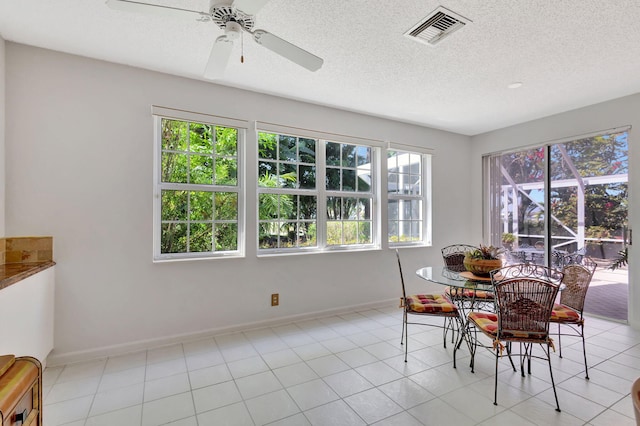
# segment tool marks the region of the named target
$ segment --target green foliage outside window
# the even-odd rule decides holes
[[[201,253],[223,251],[233,251],[238,249],[238,192],[226,190],[222,187],[238,187],[238,130],[234,128],[168,119],[161,119],[161,184],[177,184],[181,189],[164,185],[161,194],[161,253]],[[196,190],[193,185],[197,185],[202,190]]]

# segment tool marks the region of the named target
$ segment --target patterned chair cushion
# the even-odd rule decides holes
[[[442,295],[438,294],[428,294],[424,295],[418,294],[420,295],[413,295],[406,297],[408,310],[417,313],[440,314],[446,314],[457,315],[457,307]]]
[[[581,321],[580,313],[573,309],[564,305],[558,304],[554,304],[551,316],[551,322],[572,323],[580,323]]]
[[[488,291],[482,290],[476,290],[465,288],[456,288],[446,287],[445,292],[446,295],[456,298],[461,297],[467,299],[471,299],[475,297],[476,301],[477,299],[494,300],[494,293]]]
[[[498,314],[479,311],[469,312],[468,319],[474,323],[478,329],[488,336],[495,339],[497,337],[498,327]],[[517,330],[502,330],[501,337],[500,335],[501,340],[516,339],[522,339],[531,341],[544,340],[544,334],[537,332],[529,332]]]

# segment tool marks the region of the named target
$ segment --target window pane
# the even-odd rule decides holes
[[[191,155],[190,158],[190,183],[199,184],[213,184],[213,160],[210,156],[195,155]]]
[[[332,166],[340,166],[340,144],[332,142],[326,142],[326,164]]]
[[[230,128],[218,126],[216,126],[216,138],[215,153],[219,156],[226,156],[237,157],[237,144],[238,130],[234,128]]]
[[[187,225],[184,223],[164,223],[161,227],[161,253],[183,253],[187,251]]]
[[[358,166],[369,165],[371,164],[371,147],[359,146],[357,148],[357,164]]]
[[[338,220],[342,218],[342,201],[340,197],[327,197],[327,218],[330,220]]]
[[[342,166],[347,167],[356,168],[356,146],[352,145],[342,144]]]
[[[399,179],[399,175],[394,173],[390,173],[388,177],[388,192],[391,193],[397,193],[399,192],[398,185]]]
[[[189,219],[194,221],[211,220],[213,219],[213,193],[209,192],[197,192],[193,191],[189,193],[190,209]]]
[[[213,245],[213,225],[210,223],[192,223],[191,225],[189,243],[189,252],[208,252],[212,251]]]
[[[163,221],[172,220],[187,220],[187,215],[188,197],[186,191],[163,190],[161,194],[161,217]]]
[[[299,243],[301,247],[312,247],[317,245],[317,240],[316,223],[302,222],[300,225],[300,243]]]
[[[355,191],[356,187],[356,175],[355,170],[344,170],[343,168],[342,183],[342,190],[345,191]]]
[[[314,189],[316,186],[316,168],[313,166],[299,166],[299,172],[300,188],[309,189]]]
[[[259,154],[259,158],[264,159],[268,159],[277,160],[277,135],[275,134],[259,132],[259,141],[258,146]]]
[[[260,161],[258,167],[258,171],[259,175],[258,178],[258,185],[262,187],[277,187],[277,163],[273,162],[264,162]]]
[[[360,244],[368,244],[372,243],[371,224],[372,223],[368,221],[366,222],[359,222],[358,227],[359,227],[358,238]]]
[[[161,137],[162,139],[161,144],[162,150],[183,151],[187,151],[187,141],[188,123],[181,121],[162,119],[161,130]]]
[[[340,190],[340,169],[334,168],[326,168],[326,190]]]
[[[359,213],[358,217],[359,219],[370,220],[371,218],[371,206],[372,200],[368,198],[360,198],[359,201]]]
[[[389,199],[388,202],[388,219],[391,220],[396,220],[399,218],[398,207],[399,209],[398,204],[399,204],[398,200],[393,199]]]
[[[236,159],[222,158],[218,158],[215,162],[215,184],[220,185],[230,185],[234,186],[238,184],[237,176],[238,168]]]
[[[238,194],[229,192],[220,192],[215,194],[215,220],[237,220],[238,214]]]
[[[161,181],[169,183],[187,183],[187,163],[188,165],[187,155],[168,152],[162,152],[162,162]]]
[[[358,192],[370,192],[371,190],[371,186],[370,184],[371,180],[371,176],[370,172],[363,173],[363,172],[359,170],[358,172],[357,189]]]
[[[238,237],[238,233],[237,224],[217,224],[215,228],[216,232],[215,237],[215,251],[234,251],[238,249],[237,239]]]
[[[278,186],[288,188],[297,188],[297,182],[296,165],[288,163],[279,163],[279,177]]]
[[[190,135],[189,150],[193,152],[209,154],[213,152],[212,139],[212,126],[206,124],[190,123],[189,125]]]
[[[297,160],[296,145],[296,138],[291,136],[284,135],[280,135],[279,140],[279,160],[283,161],[287,161],[294,162]]]
[[[315,164],[316,160],[316,141],[313,139],[299,138],[299,161],[304,163],[308,163]]]
[[[299,205],[300,219],[316,219],[317,215],[317,198],[314,196],[299,196]]]
[[[338,245],[342,244],[342,222],[336,221],[328,221],[327,224],[327,245]]]

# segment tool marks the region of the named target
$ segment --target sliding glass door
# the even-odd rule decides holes
[[[535,263],[561,268],[567,263],[580,262],[586,255],[598,264],[597,275],[591,283],[624,284],[628,282],[626,267],[616,264],[627,244],[628,176],[628,159],[627,128],[605,134],[583,137],[511,152],[505,152],[488,156],[484,160],[488,194],[485,210],[487,216],[485,232],[491,244],[504,247],[507,261],[511,263]]]

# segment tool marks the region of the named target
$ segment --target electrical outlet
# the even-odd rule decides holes
[[[278,306],[279,304],[279,294],[277,293],[271,295],[271,306]]]

